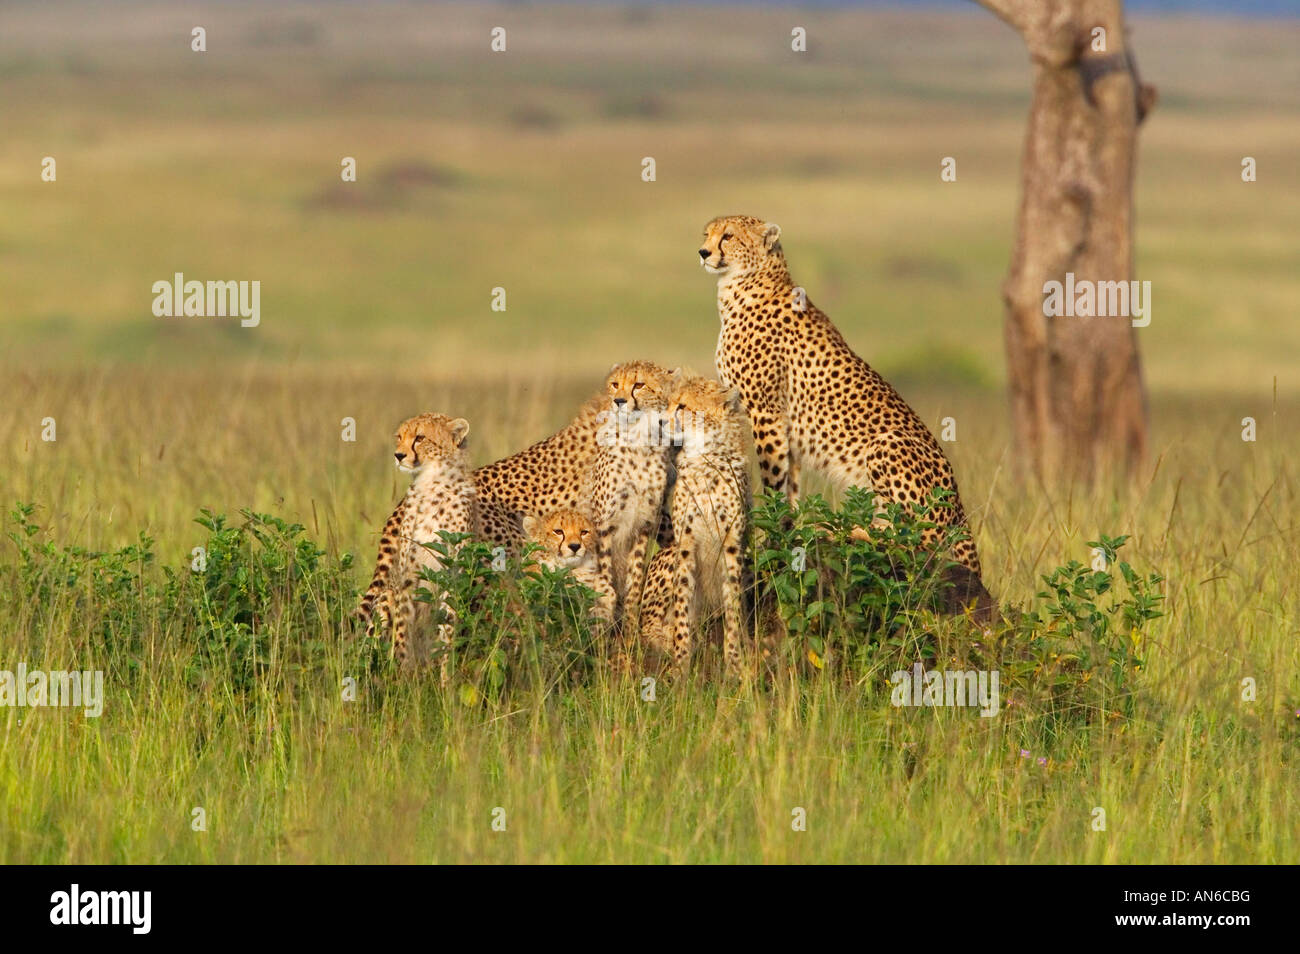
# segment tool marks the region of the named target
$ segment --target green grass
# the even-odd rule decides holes
[[[1300,576],[1295,573],[1300,334],[1294,321],[1300,96],[1288,73],[1295,25],[1141,19],[1134,34],[1144,74],[1164,97],[1141,134],[1136,277],[1153,281],[1154,319],[1139,340],[1152,397],[1152,461],[1132,485],[1053,491],[1012,481],[997,293],[1009,257],[1029,75],[1020,41],[988,14],[650,10],[217,5],[193,14],[163,5],[114,15],[35,4],[8,9],[0,47],[6,134],[0,141],[0,346],[0,505],[32,500],[44,535],[59,545],[111,551],[152,536],[159,564],[182,574],[207,531],[193,522],[200,509],[268,512],[302,524],[332,561],[354,554],[340,586],[363,584],[379,528],[403,486],[387,455],[393,425],[425,409],[468,417],[476,463],[499,458],[560,427],[612,362],[640,356],[711,371],[716,322],[711,283],[694,262],[699,227],[716,213],[752,211],[780,222],[795,276],[933,428],[954,416],[959,440],[949,446],[992,590],[1008,605],[1028,606],[1052,567],[1091,557],[1086,541],[1126,533],[1131,564],[1166,577],[1164,615],[1144,632],[1133,715],[1045,733],[1037,710],[982,719],[967,711],[893,709],[877,685],[808,674],[770,687],[660,684],[655,704],[640,701],[637,681],[603,677],[576,689],[519,686],[498,703],[468,705],[426,681],[361,674],[357,702],[342,702],[339,684],[358,664],[336,637],[287,620],[267,629],[272,661],[246,692],[217,661],[195,679],[194,652],[209,633],[153,615],[133,624],[130,651],[86,629],[87,606],[70,597],[41,607],[21,598],[17,547],[0,539],[0,668],[105,668],[105,714],[0,708],[0,862],[468,861],[1278,862],[1297,857]],[[262,280],[262,324],[256,330],[152,317],[150,284],[179,270],[191,277]],[[510,28],[511,54],[492,60],[485,39],[498,20]],[[196,15],[209,27],[209,54],[187,52]],[[807,59],[788,53],[789,28],[809,28]],[[359,158],[355,189],[337,179],[342,155]],[[1239,182],[1240,157],[1260,159],[1260,182]],[[938,182],[943,155],[959,158],[958,183]],[[39,182],[42,155],[58,157],[58,183]],[[658,182],[640,182],[642,156],[658,158]],[[508,288],[508,312],[488,310],[495,285]],[[1240,440],[1244,416],[1258,420],[1258,442]],[[207,809],[208,832],[190,830],[193,807]],[[356,418],[358,441],[340,440],[342,418]],[[44,417],[57,419],[58,441],[40,440]],[[793,808],[807,809],[808,831],[791,831]],[[1092,831],[1093,807],[1106,809],[1107,831]]]
[[[917,407],[960,407],[956,457],[992,588],[1007,604],[1029,606],[1043,574],[1068,559],[1091,560],[1086,542],[1101,532],[1132,534],[1126,553],[1135,567],[1167,576],[1167,615],[1146,630],[1134,716],[1045,735],[1037,711],[984,720],[967,711],[894,710],[876,686],[810,676],[769,689],[660,685],[654,705],[640,701],[637,681],[602,680],[565,692],[524,686],[493,707],[469,706],[426,681],[366,677],[334,636],[286,624],[269,628],[273,662],[246,696],[235,692],[220,666],[197,684],[186,673],[202,631],[146,623],[139,652],[111,652],[81,625],[73,603],[47,618],[22,601],[10,575],[0,608],[6,657],[36,668],[101,667],[108,671],[106,713],[96,721],[67,710],[0,710],[4,861],[757,861],[1283,861],[1296,853],[1297,647],[1293,636],[1300,595],[1293,569],[1295,476],[1286,465],[1295,404],[1258,408],[1260,442],[1242,444],[1234,408],[1210,434],[1211,405],[1156,403],[1158,463],[1133,492],[1019,493],[999,464],[1007,446],[998,397],[919,392]],[[10,406],[45,407],[61,422],[57,444],[41,443],[36,422],[7,422],[2,438],[14,453],[0,495],[41,502],[35,519],[56,542],[106,550],[129,544],[141,530],[155,539],[159,562],[183,572],[207,532],[192,522],[198,507],[264,509],[297,521],[334,556],[354,552],[353,585],[363,584],[379,524],[401,487],[386,459],[388,418],[425,406],[465,413],[484,437],[474,453],[482,461],[551,429],[587,389],[546,378],[498,386],[283,373],[242,378],[115,373],[9,380],[3,398]],[[294,661],[308,640],[328,646],[323,667],[295,676]],[[342,443],[336,421],[347,411],[361,424],[356,445]],[[340,701],[342,677],[360,675],[358,701]],[[209,832],[190,831],[190,809],[207,809]],[[808,809],[809,831],[790,831],[792,808]],[[1093,807],[1107,810],[1107,832],[1090,831]],[[1258,700],[1242,702],[1241,679],[1257,680]],[[507,809],[506,833],[490,829],[494,807]],[[6,541],[7,575],[17,555]]]

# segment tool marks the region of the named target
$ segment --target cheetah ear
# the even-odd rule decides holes
[[[524,514],[522,521],[522,526],[525,533],[529,537],[533,536],[538,528],[540,522],[538,518],[531,514]]]
[[[780,226],[774,223],[767,223],[763,239],[765,248],[770,251],[779,245],[779,241],[781,232]]]
[[[453,439],[458,447],[463,446],[470,430],[470,426],[467,420],[460,418],[451,422],[450,428]]]

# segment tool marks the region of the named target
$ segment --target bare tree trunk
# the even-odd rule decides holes
[[[1023,156],[1022,189],[1015,248],[1002,294],[1006,305],[1005,335],[1014,437],[1020,467],[1046,481],[1089,480],[1116,470],[1132,472],[1145,458],[1147,413],[1135,331],[1129,317],[1047,316],[1044,283],[1065,280],[1071,272],[1076,282],[1129,282],[1132,277],[1132,193],[1138,126],[1155,100],[1155,89],[1141,84],[1126,39],[1121,0],[976,0],[1014,27],[1024,38],[1034,69],[1034,89]]]

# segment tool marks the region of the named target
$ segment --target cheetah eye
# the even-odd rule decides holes
[[[584,537],[588,535],[589,533],[588,529],[584,529],[580,531],[580,536]]]
[[[557,535],[563,537],[564,531],[560,528],[556,528],[552,531]]]
[[[726,233],[723,237],[722,241],[730,240],[734,237],[732,233]]]
[[[636,382],[633,386],[633,390],[635,390],[644,387],[644,382]]]

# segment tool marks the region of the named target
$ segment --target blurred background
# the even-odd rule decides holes
[[[697,266],[699,229],[717,213],[752,213],[781,223],[792,271],[867,359],[900,384],[997,388],[1004,378],[999,289],[1009,257],[1031,73],[1020,37],[975,3],[804,7],[628,4],[225,3],[6,4],[0,8],[0,322],[6,363],[20,370],[70,366],[387,368],[436,377],[539,371],[589,380],[616,360],[642,355],[710,370],[716,330],[713,283]],[[1142,78],[1157,85],[1161,101],[1140,134],[1135,277],[1153,282],[1153,322],[1139,337],[1152,393],[1300,389],[1300,179],[1300,21],[1271,16],[1289,5],[1168,2],[1128,4]],[[261,326],[153,317],[151,284],[180,270],[187,278],[261,280]],[[492,27],[507,28],[507,53],[489,51]],[[1241,158],[1257,158],[1258,183],[1241,182]],[[341,157],[356,157],[358,182],[340,181]],[[957,182],[939,181],[942,157],[957,158]],[[42,183],[40,160],[57,158],[57,183]],[[190,51],[192,27],[206,28],[207,52]],[[807,53],[790,50],[793,27],[807,29]],[[507,311],[491,311],[492,288],[506,288]],[[656,159],[657,181],[641,181],[644,156]],[[1207,6],[1254,15],[1206,16]]]
[[[1227,543],[1255,518],[1288,522],[1294,491],[1273,492],[1299,441],[1291,424],[1300,405],[1300,168],[1300,20],[1262,12],[1210,17],[1189,4],[1131,5],[1131,29],[1142,75],[1161,95],[1139,138],[1135,277],[1152,283],[1152,323],[1138,334],[1151,396],[1151,456],[1137,495],[1100,493],[1083,509],[1011,481],[1000,289],[1010,255],[1032,70],[1019,35],[972,2],[907,7],[221,2],[0,5],[0,351],[0,502],[32,501],[55,536],[91,547],[123,545],[145,529],[168,559],[190,552],[200,505],[232,514],[247,506],[289,517],[335,548],[366,552],[403,484],[389,457],[396,422],[427,409],[468,417],[475,464],[505,456],[561,427],[615,361],[642,357],[711,373],[718,324],[714,282],[697,264],[701,226],[716,214],[751,213],[779,223],[794,276],[937,434],[951,416],[958,440],[947,444],[997,594],[1032,593],[1039,572],[1099,533],[1134,532],[1161,562],[1175,543],[1211,577]],[[179,272],[190,279],[260,281],[262,321],[154,317],[152,284]],[[1259,443],[1241,441],[1243,417],[1258,420]],[[1242,157],[1257,159],[1258,182],[1241,182]],[[957,159],[957,182],[940,181],[941,159]],[[490,51],[491,31],[506,28],[507,52]],[[342,158],[356,158],[357,182],[341,180]],[[56,158],[57,181],[41,181],[44,156]],[[793,28],[806,30],[807,53],[791,51]],[[191,30],[202,26],[207,52],[191,51]],[[492,311],[493,288],[506,289],[506,311]],[[642,181],[643,158],[655,158],[655,182]]]

